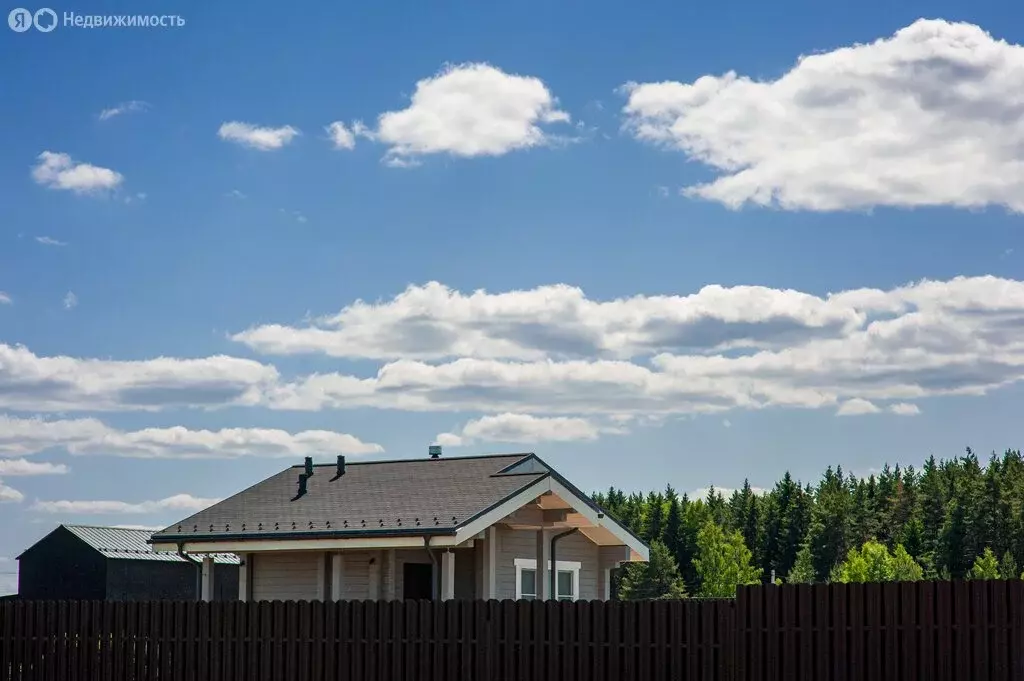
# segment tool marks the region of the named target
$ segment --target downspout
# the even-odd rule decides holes
[[[431,597],[432,601],[438,601],[438,588],[439,574],[440,570],[438,565],[438,561],[433,549],[430,546],[431,535],[424,535],[424,546],[433,564],[432,570],[431,583],[432,593]]]
[[[578,528],[573,528],[553,536],[550,541],[550,559],[551,563],[550,570],[550,598],[557,601],[557,567],[556,544],[558,540],[578,532]]]
[[[177,545],[177,555],[197,566],[196,579],[196,602],[201,601],[202,597],[202,562],[195,559],[187,554],[183,550],[183,543],[179,542]]]

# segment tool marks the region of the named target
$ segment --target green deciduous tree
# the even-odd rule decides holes
[[[697,539],[698,555],[693,561],[700,583],[698,594],[704,597],[731,597],[735,595],[737,586],[759,583],[762,570],[751,565],[752,553],[744,543],[742,535],[739,531],[726,532],[715,522],[708,522],[701,528]]]
[[[992,580],[1000,578],[1000,566],[995,554],[990,548],[986,547],[981,556],[977,557],[967,576],[973,580]]]

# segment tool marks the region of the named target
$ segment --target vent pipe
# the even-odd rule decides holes
[[[428,452],[431,459],[440,459],[442,452],[442,447],[439,445],[432,445],[428,447]]]
[[[346,471],[346,464],[344,455],[337,455],[337,464],[336,475],[331,481],[336,480],[344,475]]]

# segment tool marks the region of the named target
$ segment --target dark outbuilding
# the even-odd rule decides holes
[[[187,558],[170,553],[156,553],[147,542],[152,533],[146,530],[76,525],[61,525],[19,555],[19,598],[35,600],[109,600],[113,601],[198,600],[202,567]],[[236,600],[238,596],[238,557],[232,554],[218,554],[216,558],[217,579],[214,600]]]

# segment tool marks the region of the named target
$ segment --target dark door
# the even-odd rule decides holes
[[[432,564],[405,563],[403,569],[403,600],[432,600],[432,584],[433,568]]]

